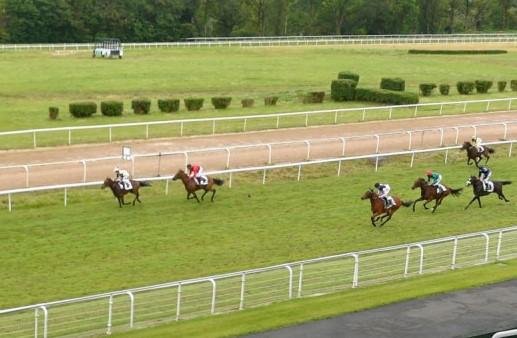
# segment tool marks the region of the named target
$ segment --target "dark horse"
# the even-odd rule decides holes
[[[372,213],[371,220],[373,226],[376,227],[377,226],[376,222],[381,221],[382,223],[378,225],[380,227],[389,221],[394,213],[402,206],[406,207],[410,207],[413,202],[409,201],[405,202],[400,200],[400,198],[393,196],[393,198],[395,205],[388,209],[385,208],[385,204],[383,200],[370,188],[361,198],[363,200],[369,199],[371,203],[371,209]]]
[[[477,199],[480,209],[481,207],[480,197],[488,195],[492,193],[496,193],[499,199],[504,201],[509,202],[506,198],[503,193],[503,186],[508,185],[512,183],[511,181],[492,181],[494,188],[492,192],[488,192],[483,189],[483,185],[481,181],[475,176],[471,176],[467,182],[467,185],[472,185],[473,189],[474,196],[465,208],[466,209]]]
[[[175,175],[172,180],[180,179],[184,185],[187,192],[187,200],[195,198],[199,204],[200,201],[195,192],[202,189],[205,190],[200,200],[204,200],[204,196],[210,191],[212,191],[211,201],[212,203],[217,190],[213,188],[214,184],[220,186],[224,184],[224,180],[213,178],[207,176],[208,180],[208,185],[198,185],[194,180],[189,178],[187,174],[182,170],[180,169]],[[192,193],[193,197],[189,197]]]
[[[478,168],[479,164],[483,157],[487,158],[486,159],[485,165],[487,163],[490,158],[490,154],[494,154],[495,150],[492,148],[485,146],[483,146],[484,150],[480,153],[475,146],[473,146],[470,142],[466,141],[462,146],[463,147],[459,150],[466,150],[467,154],[467,164],[471,166],[471,161],[472,159]]]
[[[460,195],[463,188],[455,189],[450,188],[445,186],[446,190],[438,195],[436,187],[428,184],[424,178],[418,178],[414,183],[412,187],[413,190],[417,188],[421,188],[421,197],[413,202],[413,212],[415,211],[415,207],[417,202],[424,200],[426,201],[423,205],[425,209],[429,209],[427,206],[428,203],[434,200],[436,201],[432,212],[434,213],[439,205],[441,205],[444,198],[451,194],[456,197]]]
[[[121,206],[126,205],[132,204],[130,203],[124,203],[124,196],[129,193],[135,194],[135,198],[132,202],[134,207],[136,201],[141,202],[139,198],[139,191],[140,187],[147,187],[152,185],[148,182],[142,181],[138,181],[130,180],[132,186],[131,190],[122,189],[118,182],[116,182],[112,179],[108,177],[105,180],[101,188],[104,189],[108,187],[110,188],[113,194],[117,199],[119,203],[119,207],[123,208]]]

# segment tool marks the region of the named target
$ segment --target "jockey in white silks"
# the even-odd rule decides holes
[[[388,209],[392,207],[394,205],[393,200],[389,195],[390,189],[390,185],[386,184],[375,183],[375,187],[378,191],[379,195],[380,196],[378,197],[383,199],[385,203],[385,208]]]
[[[474,136],[472,138],[472,145],[477,148],[478,153],[482,153],[484,151],[484,147],[482,145],[482,139],[478,137]]]
[[[133,188],[131,183],[130,181],[130,177],[129,173],[125,170],[119,169],[117,166],[113,171],[116,175],[115,181],[118,182],[122,189],[126,190],[130,190]]]

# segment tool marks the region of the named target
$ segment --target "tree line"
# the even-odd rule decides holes
[[[517,30],[517,0],[0,0],[0,43],[90,42],[101,37],[116,37],[126,42],[163,41],[176,41],[191,37],[234,36],[313,35],[344,34],[369,34],[466,33]]]

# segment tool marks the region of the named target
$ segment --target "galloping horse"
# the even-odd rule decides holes
[[[393,195],[393,199],[395,203],[391,208],[387,209],[386,210],[384,201],[370,188],[361,198],[363,200],[369,199],[371,203],[371,208],[372,214],[371,221],[373,226],[376,227],[377,226],[376,222],[380,220],[383,223],[379,224],[379,228],[389,221],[394,213],[402,206],[406,207],[410,207],[414,202],[410,201],[405,202],[400,200],[401,199]],[[382,220],[387,219],[384,221]]]
[[[472,185],[473,189],[474,196],[465,208],[465,211],[477,198],[480,209],[481,207],[480,197],[488,195],[492,193],[496,193],[499,199],[504,201],[509,202],[504,195],[502,190],[504,185],[508,185],[512,183],[511,181],[492,181],[494,187],[493,191],[489,192],[483,189],[483,185],[481,181],[475,176],[471,176],[467,182],[467,185]]]
[[[116,182],[112,179],[108,177],[105,180],[101,188],[104,189],[109,186],[113,194],[117,199],[119,203],[119,207],[122,208],[123,205],[128,205],[132,203],[129,203],[124,203],[124,196],[129,193],[135,194],[135,198],[132,202],[134,207],[136,201],[141,202],[139,198],[139,191],[140,187],[147,187],[152,185],[149,182],[141,181],[130,180],[132,186],[132,190],[126,190],[121,188],[118,182]]]
[[[412,187],[413,190],[417,188],[421,188],[421,197],[413,202],[413,212],[415,212],[415,207],[417,202],[424,200],[426,201],[423,205],[425,209],[430,209],[426,206],[430,201],[436,200],[434,207],[432,212],[434,213],[439,205],[441,204],[444,198],[451,194],[456,197],[460,195],[463,188],[455,189],[450,188],[445,186],[446,190],[438,195],[436,187],[428,184],[424,178],[418,178],[414,183]]]
[[[213,188],[214,184],[219,186],[223,185],[224,181],[220,179],[208,177],[208,181],[207,185],[198,185],[194,180],[189,178],[189,177],[184,171],[180,169],[175,175],[172,180],[180,179],[184,185],[185,189],[187,192],[187,200],[191,199],[190,195],[192,194],[199,204],[201,202],[194,191],[201,190],[201,189],[205,190],[200,200],[204,200],[204,196],[210,191],[212,191],[211,201],[212,203],[217,190]]]
[[[465,150],[467,153],[467,164],[471,166],[471,161],[472,159],[475,163],[475,164],[477,168],[480,161],[481,161],[484,156],[486,159],[485,165],[487,163],[490,158],[490,154],[494,154],[495,150],[492,148],[486,146],[482,146],[484,147],[483,153],[479,153],[477,148],[467,141],[465,141],[462,146],[460,150]]]

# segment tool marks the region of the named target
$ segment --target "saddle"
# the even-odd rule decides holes
[[[383,198],[385,210],[386,209],[388,208],[388,205],[390,208],[395,205],[395,201],[394,201],[393,197],[390,196],[388,197]]]
[[[494,183],[490,181],[489,181],[485,183],[483,187],[484,187],[484,191],[489,192],[493,192],[494,188]]]

